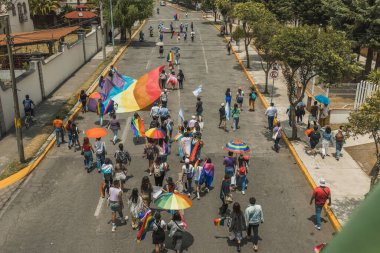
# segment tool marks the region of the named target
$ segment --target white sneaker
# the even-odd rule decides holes
[[[188,195],[189,199],[191,196],[191,194],[189,192]]]
[[[198,191],[197,193],[197,199],[199,200],[200,199],[200,195]]]
[[[110,231],[115,232],[116,230],[116,225],[114,223],[112,226],[112,230]]]
[[[245,191],[242,191],[242,194],[245,195]]]
[[[321,227],[317,225],[315,225],[315,227],[317,230],[321,230]]]

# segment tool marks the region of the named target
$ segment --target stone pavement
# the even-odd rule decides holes
[[[308,111],[303,120],[305,123],[298,124],[298,136],[302,140],[298,141],[291,141],[298,155],[307,168],[314,181],[318,184],[320,178],[325,178],[332,192],[332,210],[342,225],[347,221],[352,212],[360,203],[369,190],[370,180],[368,176],[348,153],[343,150],[343,157],[337,162],[334,156],[335,154],[335,145],[329,149],[329,155],[323,160],[320,155],[315,156],[311,156],[306,153],[306,149],[308,146],[308,138],[303,134],[306,129],[308,116]],[[279,78],[274,82],[273,95],[263,95],[269,104],[272,99],[278,110],[278,119],[281,121],[287,136],[291,136],[291,128],[288,123],[288,118],[286,111],[289,105],[287,94],[286,82],[280,72]],[[251,63],[251,68],[247,70],[261,91],[264,91],[265,81],[265,72],[262,70],[259,56],[253,47],[249,47],[249,52]],[[240,48],[233,42],[233,47],[241,60],[245,63],[246,59],[246,55],[243,42],[240,42]],[[371,140],[367,137],[360,137],[360,142],[366,143]],[[271,93],[273,84],[271,79],[269,79],[269,92]],[[207,20],[213,21],[213,18],[209,14]],[[346,141],[352,145],[353,138]]]

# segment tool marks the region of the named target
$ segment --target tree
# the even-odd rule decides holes
[[[226,34],[228,32],[227,30],[227,26],[229,20],[230,22],[230,16],[232,16],[233,11],[233,7],[231,1],[229,0],[216,0],[216,5],[221,14],[222,14],[225,27]],[[231,33],[232,33],[231,29],[230,32]]]
[[[357,110],[350,113],[349,120],[349,133],[352,133],[354,136],[359,135],[365,135],[370,134],[374,140],[374,142],[376,149],[376,163],[373,169],[372,173],[371,184],[371,188],[375,185],[378,180],[379,173],[380,169],[380,90],[377,90],[371,97],[367,98],[365,103]]]
[[[254,30],[255,26],[259,21],[264,22],[269,21],[274,19],[273,15],[267,10],[264,4],[251,2],[247,2],[245,3],[239,3],[235,5],[233,11],[233,15],[237,18],[242,22],[242,27],[244,34],[244,46],[245,46],[247,65],[246,63],[247,68],[250,68],[250,60],[248,51],[250,43],[254,37]]]
[[[217,7],[216,0],[204,0],[202,4],[202,8],[206,10],[211,10],[213,12],[214,16],[214,22],[218,21],[217,20],[217,12],[218,8]]]
[[[265,74],[265,86],[264,93],[268,93],[268,86],[269,72],[273,65],[276,61],[276,56],[271,49],[270,44],[272,38],[280,32],[281,26],[273,17],[273,20],[266,20],[258,22],[255,26],[254,30],[254,44],[261,61],[261,66]]]
[[[307,85],[312,78],[318,75],[321,79],[333,82],[337,82],[341,81],[345,74],[356,69],[351,53],[351,45],[344,34],[336,32],[330,29],[326,31],[319,31],[318,27],[306,26],[292,28],[288,27],[283,28],[279,34],[274,37],[270,44],[271,49],[276,57],[280,62],[282,69],[282,73],[286,81],[291,112],[292,122],[295,122],[295,108],[298,103],[303,100]],[[292,139],[297,139],[297,127],[295,123],[292,126]],[[298,81],[301,85],[301,91],[300,96],[297,96]]]
[[[378,85],[380,85],[380,68],[376,68],[378,69],[371,71],[369,75],[368,76],[368,81],[369,81]]]
[[[280,0],[282,1],[274,0],[265,0],[263,1],[268,9],[275,15],[277,20],[282,23],[286,23],[295,20],[297,15],[295,6],[294,1],[295,0]]]
[[[30,12],[31,16],[44,15],[51,14],[49,13],[54,13],[60,8],[59,1],[60,0],[29,0],[29,4]]]

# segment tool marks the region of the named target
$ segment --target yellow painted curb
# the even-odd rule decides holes
[[[2,189],[10,185],[11,185],[27,176],[31,172],[36,168],[55,144],[55,138],[53,138],[39,157],[30,164],[23,169],[16,173],[0,181],[0,189]],[[104,76],[109,72],[110,66],[115,64],[126,50],[130,46],[131,40],[122,48],[121,48],[113,60],[103,71],[101,75]],[[77,115],[81,108],[80,104],[69,117],[68,120],[73,120]],[[140,26],[135,32],[132,36],[132,40],[136,35],[142,28],[146,22],[145,19]],[[93,87],[88,90],[91,94],[97,87],[97,85],[93,85]],[[94,81],[97,82],[97,80]]]
[[[311,176],[306,167],[298,155],[293,146],[285,134],[284,135],[283,133],[282,138],[288,147],[296,162],[299,167],[310,185],[313,189],[317,187],[316,183],[314,181]],[[265,99],[261,92],[256,85],[254,81],[248,72],[246,68],[236,52],[232,46],[231,48],[236,58],[243,70],[251,84],[251,86],[256,90],[257,94],[265,108],[265,109],[269,107],[268,103]],[[324,208],[332,225],[335,230],[336,231],[340,231],[342,228],[342,226],[335,215],[332,211],[330,207],[328,205],[324,205]],[[214,24],[213,25],[219,32],[219,28]],[[227,39],[226,35],[225,37],[224,35],[225,39]]]

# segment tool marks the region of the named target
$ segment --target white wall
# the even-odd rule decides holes
[[[29,32],[34,31],[34,27],[32,19],[30,17],[30,12],[28,0],[16,0],[11,2],[15,5],[16,10],[16,14],[15,17],[12,13],[12,9],[8,11],[11,28],[11,32],[13,33],[24,32]],[[20,22],[19,17],[19,13],[17,7],[17,3],[22,3],[20,4],[26,3],[27,8],[27,12],[26,14],[28,19],[24,22]]]
[[[57,88],[85,63],[83,51],[83,41],[79,41],[70,46],[68,45],[65,46],[64,52],[60,52],[44,60],[42,65],[42,69],[45,91],[46,97]],[[24,115],[22,102],[26,94],[29,94],[32,99],[36,104],[41,102],[42,98],[38,71],[37,66],[37,62],[31,62],[30,66],[32,70],[28,75],[24,74],[25,77],[18,78],[17,84],[20,108],[22,112],[22,118]],[[14,112],[12,91],[10,88],[4,91],[0,89],[1,102],[3,111],[6,130],[9,130],[13,125]],[[95,30],[86,36],[85,42],[86,50],[86,57],[88,61],[97,53],[96,46],[96,35]],[[101,48],[101,33],[99,28],[98,34],[99,51]]]

